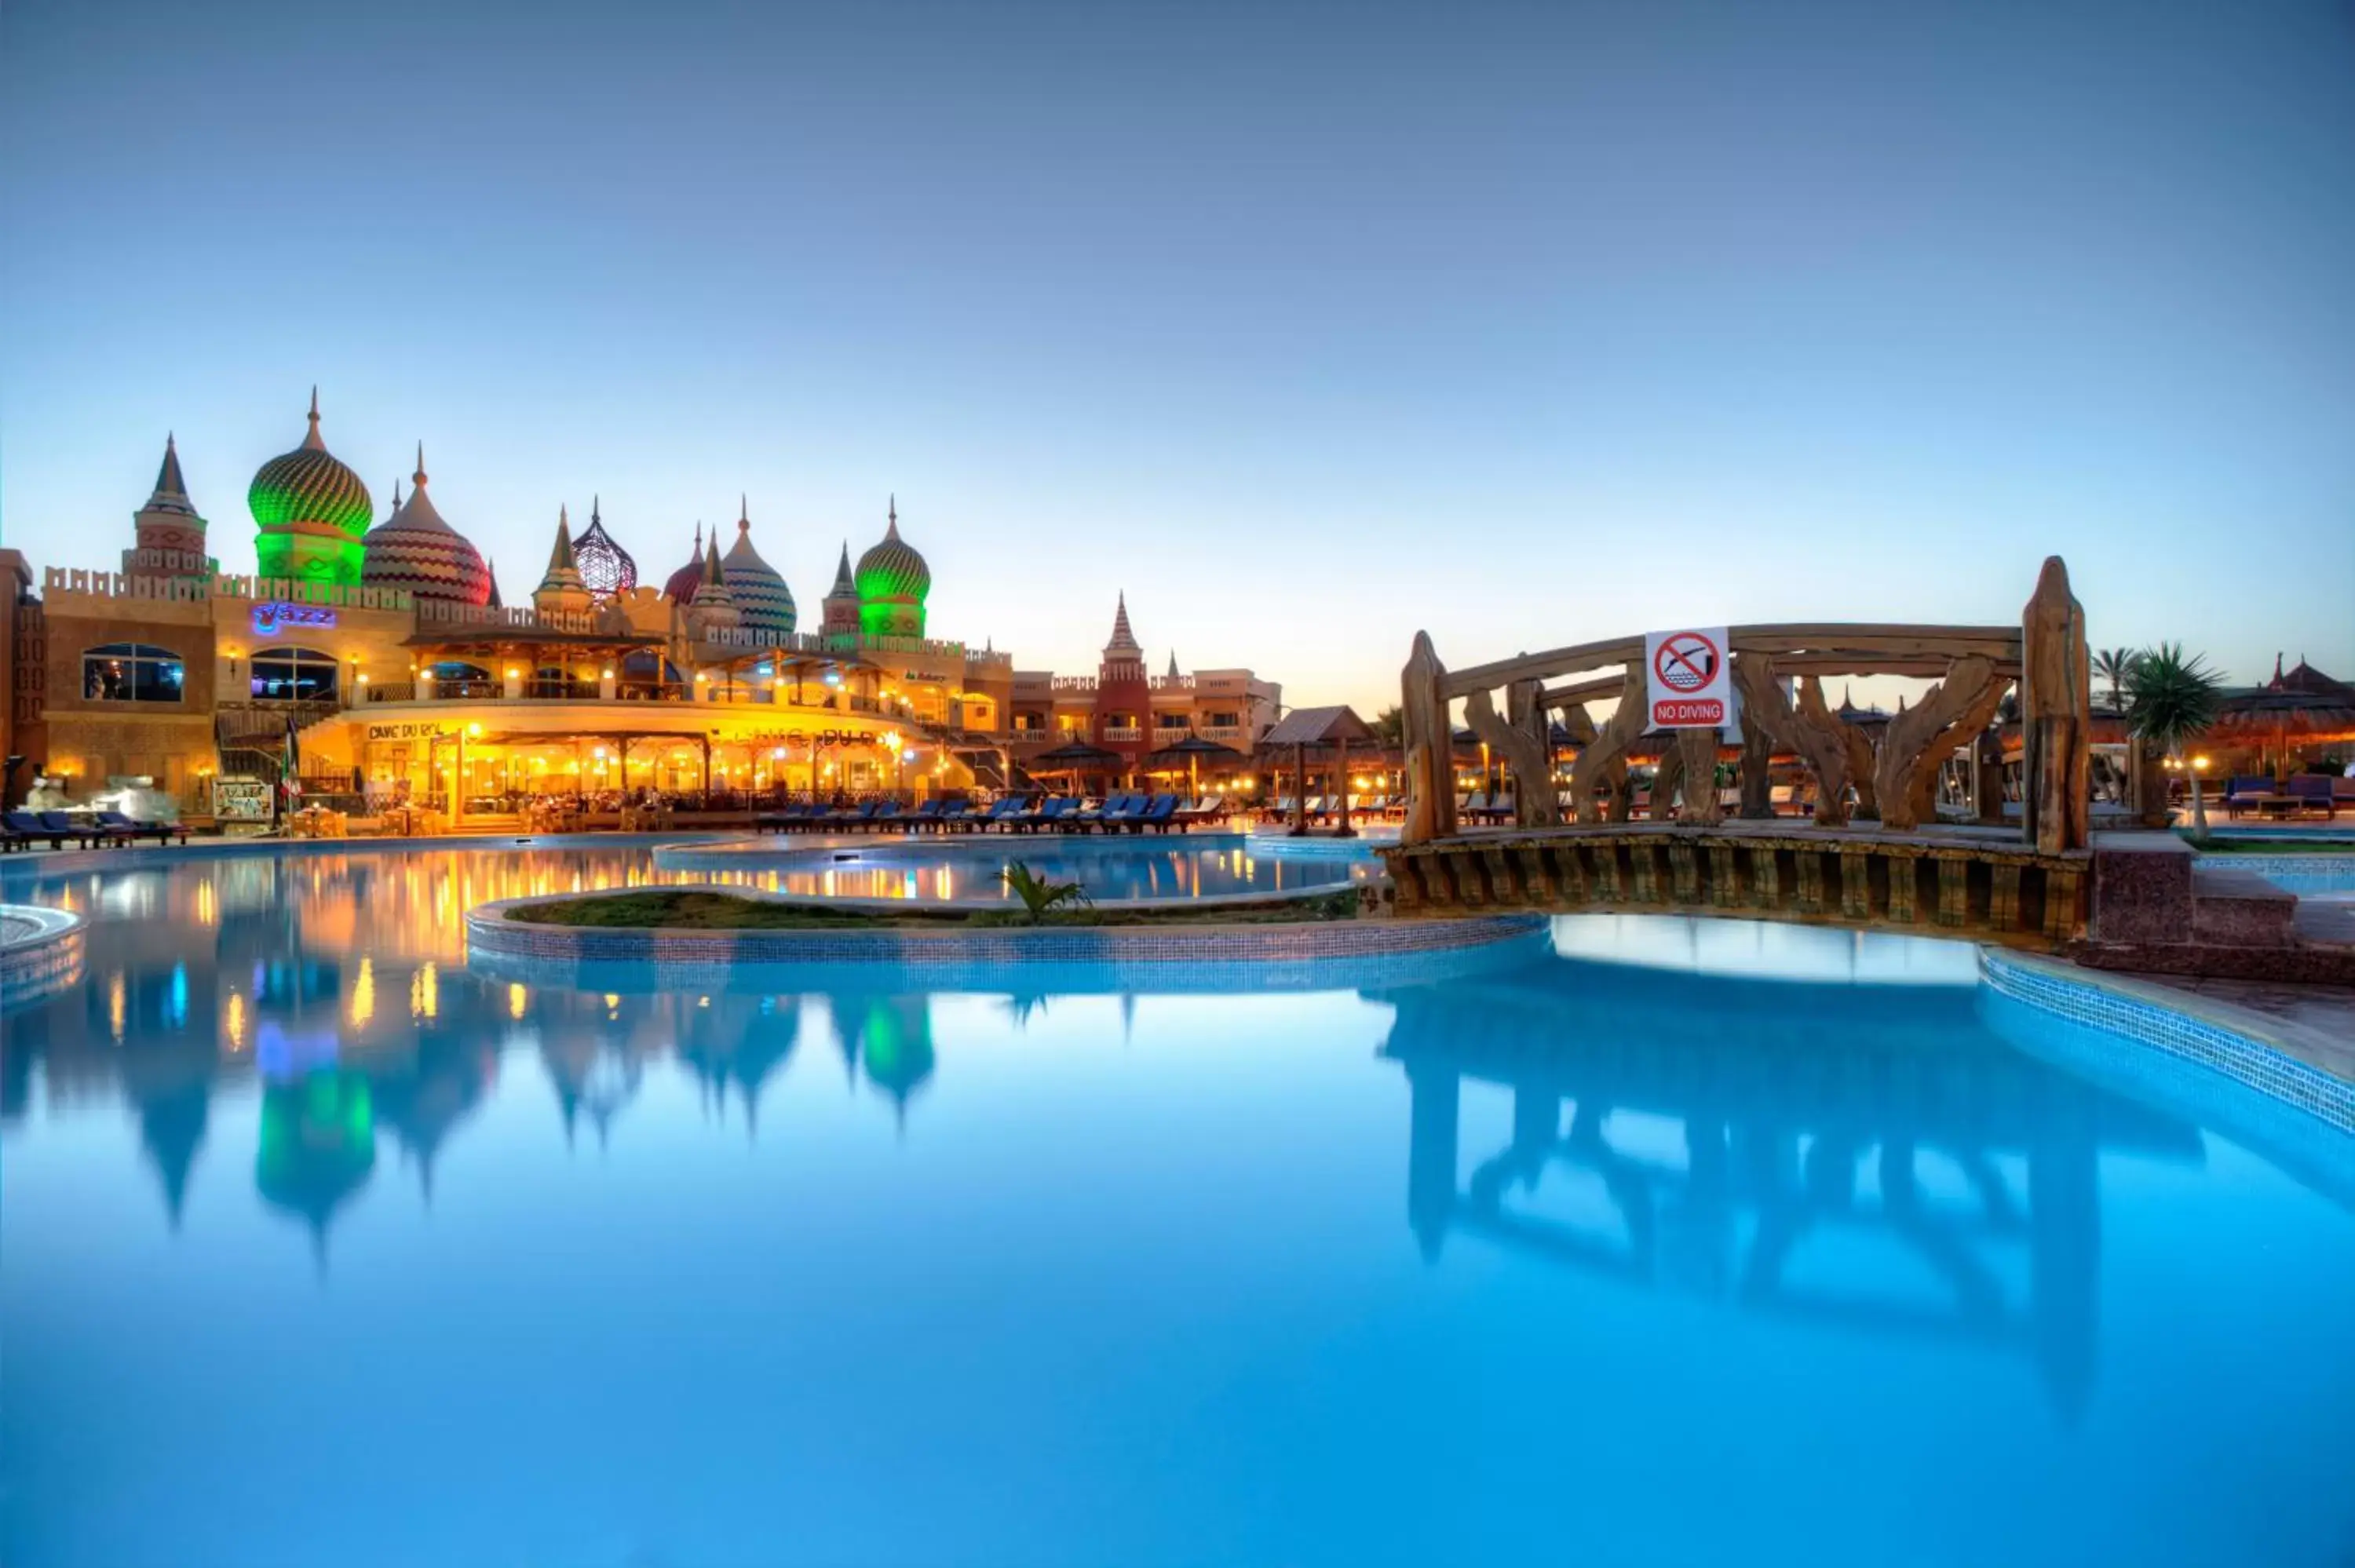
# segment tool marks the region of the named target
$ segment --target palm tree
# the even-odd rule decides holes
[[[2121,648],[2097,652],[2093,660],[2094,672],[2106,683],[2109,688],[2107,705],[2111,712],[2123,712],[2126,705],[2125,691],[2131,678],[2134,664],[2137,656],[2132,650]]]
[[[2185,746],[2205,733],[2215,722],[2221,705],[2220,682],[2200,656],[2186,656],[2179,643],[2162,643],[2132,658],[2126,674],[2127,727],[2135,737],[2162,748],[2179,764]],[[2194,841],[2205,841],[2209,832],[2198,770],[2190,769],[2191,829]]]
[[[1403,715],[1400,706],[1392,705],[1380,711],[1370,723],[1369,727],[1382,746],[1395,749],[1402,745]]]

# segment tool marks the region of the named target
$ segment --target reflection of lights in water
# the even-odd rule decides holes
[[[350,1022],[356,1027],[365,1027],[372,1019],[375,1003],[375,984],[372,959],[363,956],[355,983],[349,1009]]]
[[[117,970],[110,976],[108,991],[108,1006],[110,1028],[113,1039],[119,1044],[124,1041],[125,1033],[127,996],[124,971]]]
[[[175,963],[169,984],[169,1009],[171,1022],[175,1028],[184,1026],[187,1018],[189,990],[187,971],[185,963]]]
[[[228,1037],[232,1051],[241,1051],[245,1045],[246,1007],[243,994],[233,991],[228,995],[224,1012],[224,1031]]]
[[[511,983],[508,989],[508,1010],[511,1018],[518,1021],[525,1017],[529,995],[527,990],[521,983]]]
[[[196,917],[199,925],[209,927],[217,925],[218,915],[218,896],[214,884],[209,878],[197,884],[195,898]]]
[[[410,1012],[412,1018],[432,1019],[438,1016],[439,997],[438,991],[438,969],[433,961],[428,959],[413,976],[410,990]]]

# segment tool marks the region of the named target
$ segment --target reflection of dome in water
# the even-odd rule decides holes
[[[327,1228],[335,1213],[364,1186],[373,1168],[375,1145],[373,1105],[368,1082],[357,1072],[331,1067],[314,1070],[292,1082],[270,1085],[263,1090],[256,1172],[257,1189],[271,1206],[304,1220],[323,1256]]]
[[[901,1116],[911,1096],[932,1076],[937,1063],[926,1000],[922,996],[884,997],[837,994],[828,1002],[847,1066],[855,1061],[870,1082],[890,1097]]]

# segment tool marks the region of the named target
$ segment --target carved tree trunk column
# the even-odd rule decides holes
[[[1454,836],[1457,830],[1453,769],[1453,740],[1443,688],[1445,672],[1426,632],[1417,632],[1401,680],[1401,737],[1408,806],[1401,842],[1410,844]]]

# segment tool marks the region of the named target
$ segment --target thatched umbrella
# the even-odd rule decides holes
[[[1147,763],[1174,768],[1181,763],[1187,768],[1189,780],[1189,797],[1199,795],[1199,768],[1205,761],[1215,764],[1242,760],[1244,754],[1234,747],[1189,734],[1185,739],[1150,753],[1146,759]]]
[[[1041,754],[1025,765],[1031,773],[1069,773],[1076,780],[1081,774],[1090,770],[1100,771],[1123,760],[1121,754],[1082,741],[1075,741]]]
[[[2216,721],[2205,738],[2211,745],[2257,747],[2262,757],[2269,754],[2279,767],[2286,767],[2290,746],[2314,746],[2355,741],[2355,700],[2334,693],[2262,689],[2224,698]]]

